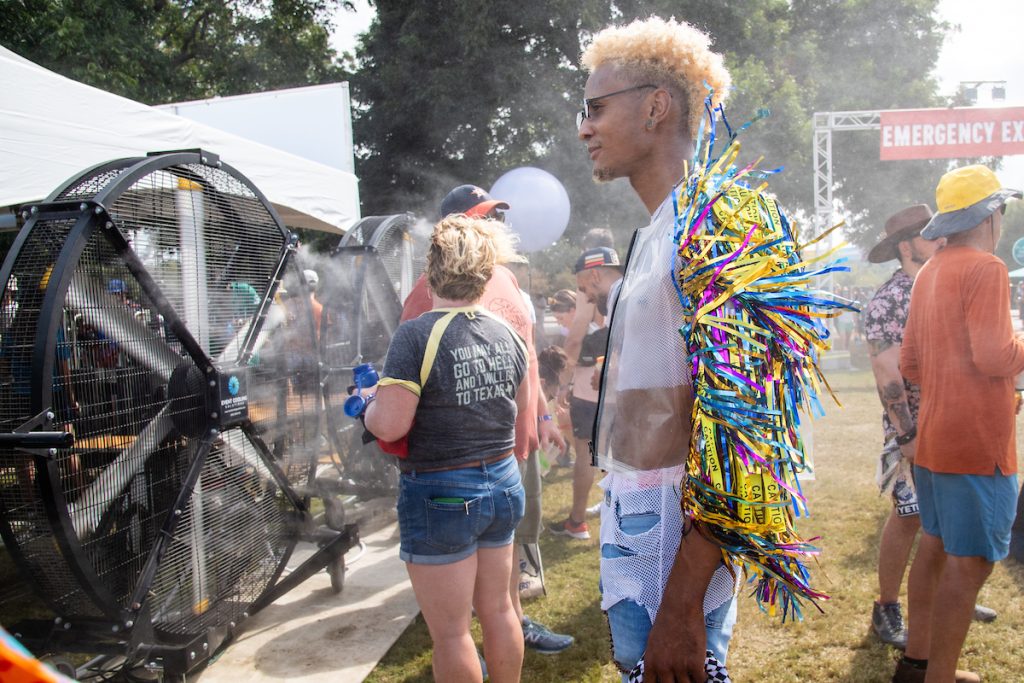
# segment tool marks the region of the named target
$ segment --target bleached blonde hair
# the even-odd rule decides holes
[[[581,55],[581,62],[585,69],[591,72],[606,64],[622,70],[639,84],[651,82],[678,90],[674,94],[684,96],[689,136],[696,135],[704,110],[704,100],[709,95],[705,82],[713,91],[713,104],[717,107],[726,97],[732,81],[721,54],[711,52],[709,35],[687,23],[650,17],[643,20],[636,20],[625,26],[613,26],[599,31]]]
[[[515,240],[503,223],[492,219],[467,216],[463,214],[452,214],[442,219],[435,227],[431,236],[426,268],[428,285],[437,295],[445,299],[474,302],[480,299],[496,265],[510,262],[516,259]]]

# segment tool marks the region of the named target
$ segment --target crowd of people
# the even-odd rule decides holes
[[[598,32],[582,57],[589,76],[577,124],[599,182],[625,177],[651,216],[651,223],[635,232],[629,264],[622,261],[607,229],[588,232],[572,269],[577,288],[554,291],[543,301],[561,331],[556,342],[536,347],[536,328],[545,319],[512,271],[521,260],[500,217],[509,204],[473,185],[458,186],[445,197],[430,242],[426,271],[406,301],[378,385],[365,389],[364,427],[398,458],[400,550],[433,642],[433,672],[438,681],[520,681],[525,647],[551,655],[573,646],[572,636],[552,632],[523,613],[521,594],[543,571],[539,548],[542,451],[558,453],[555,464],[572,468],[572,498],[565,518],[548,524],[549,531],[573,539],[590,539],[587,515],[600,514],[601,605],[608,618],[613,659],[626,681],[729,681],[725,665],[734,624],[740,572],[707,529],[715,523],[689,515],[686,460],[708,428],[690,429],[698,387],[691,365],[676,274],[681,270],[675,207],[685,161],[691,160],[708,87],[718,97],[728,89],[729,75],[706,35],[686,23],[650,19]],[[880,640],[903,650],[892,681],[979,680],[955,667],[971,620],[996,616],[974,602],[994,563],[1007,556],[1017,500],[1014,377],[1024,371],[1024,340],[1012,330],[1007,269],[994,254],[1006,200],[1021,197],[983,166],[966,166],[942,176],[936,192],[937,213],[921,203],[896,213],[885,225],[885,236],[869,255],[871,263],[899,262],[896,272],[876,293],[851,289],[837,293],[846,300],[866,302],[859,330],[852,315],[839,315],[829,335],[834,348],[849,348],[858,335],[867,343],[883,409],[884,444],[878,480],[894,501],[879,547],[879,592],[870,621]],[[909,626],[897,598],[917,537],[909,579]],[[469,629],[475,613],[484,634],[481,657]],[[587,509],[600,461],[602,502]],[[615,424],[611,441],[596,446],[595,437]],[[614,353],[617,375],[609,381],[605,359]],[[729,218],[711,212],[712,224]]]

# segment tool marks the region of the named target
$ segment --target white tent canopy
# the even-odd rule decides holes
[[[0,196],[0,208],[42,200],[63,183],[95,164],[118,158],[144,156],[147,152],[200,148],[219,155],[223,161],[239,170],[270,200],[288,226],[341,233],[359,219],[358,185],[355,175],[182,118],[60,76],[0,47]]]

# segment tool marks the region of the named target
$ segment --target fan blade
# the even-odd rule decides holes
[[[268,335],[285,322],[286,315],[281,306],[275,304],[270,307],[263,324],[249,354],[251,356],[256,356],[268,340]],[[236,361],[239,357],[244,343],[249,332],[249,327],[257,321],[253,320],[236,333],[217,357],[218,364]]]
[[[106,288],[80,271],[76,271],[72,279],[66,300],[69,308],[81,315],[83,320],[102,332],[119,346],[122,351],[134,361],[155,374],[165,383],[169,381],[173,370],[182,362],[182,357],[167,345],[161,337],[133,315],[119,300],[105,292]]]
[[[136,438],[133,443],[116,457],[89,486],[78,499],[68,505],[69,515],[78,538],[84,540],[95,531],[107,509],[131,481],[146,466],[146,453],[154,450],[173,429],[173,424],[168,414],[170,410],[169,406],[164,406]]]
[[[221,456],[227,465],[235,467],[246,466],[257,468],[264,465],[259,454],[247,438],[252,438],[241,430],[233,430],[222,435],[222,451]]]

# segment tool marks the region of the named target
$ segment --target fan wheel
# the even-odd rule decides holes
[[[343,591],[346,571],[344,556],[342,555],[335,560],[329,563],[327,567],[327,571],[330,577],[332,589],[334,593],[339,594]]]

